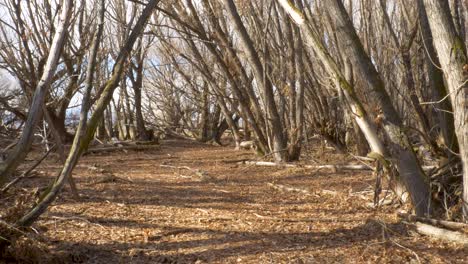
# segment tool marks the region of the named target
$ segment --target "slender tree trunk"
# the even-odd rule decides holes
[[[114,65],[111,77],[105,84],[95,110],[88,121],[87,115],[89,107],[92,79],[91,75],[94,71],[90,70],[88,76],[91,80],[87,82],[86,93],[83,103],[80,119],[79,131],[76,133],[73,144],[66,162],[59,176],[50,189],[34,208],[16,223],[19,226],[29,226],[40,216],[55,199],[66,181],[71,174],[81,155],[88,147],[95,133],[98,123],[111,99],[114,91],[117,87],[121,79],[122,73],[124,72],[125,64],[132,50],[134,44],[142,32],[154,10],[159,2],[158,0],[153,0],[148,2],[141,15],[132,30],[124,45],[121,49]],[[104,2],[105,1],[101,0],[101,10],[103,10]],[[94,53],[98,48],[93,48]],[[95,53],[91,57],[95,57]]]
[[[124,109],[126,109],[126,111],[124,111],[125,119],[125,125],[127,133],[126,139],[134,140],[136,139],[135,122],[134,117],[133,119],[134,114],[130,103],[130,99],[127,88],[128,87],[127,82],[127,77],[124,75],[122,80],[121,87],[123,89],[124,97],[124,101],[125,105]]]
[[[411,61],[411,56],[410,52],[412,44],[415,38],[419,28],[415,26],[408,38],[407,43],[401,44],[395,32],[392,27],[390,19],[387,13],[387,7],[384,0],[379,0],[380,5],[384,20],[390,33],[390,39],[393,40],[395,46],[398,50],[403,68],[403,72],[404,78],[410,97],[411,104],[416,113],[417,119],[420,126],[423,132],[424,139],[432,148],[436,153],[439,149],[438,146],[434,139],[430,135],[430,127],[428,119],[425,115],[420,103],[419,99],[416,94],[416,89],[412,66]]]
[[[35,128],[39,121],[42,115],[42,110],[47,92],[51,84],[53,76],[56,70],[61,51],[64,44],[67,29],[69,25],[73,2],[72,0],[64,0],[58,24],[54,35],[42,76],[36,88],[26,123],[23,129],[23,133],[14,150],[9,156],[6,163],[6,166],[0,168],[0,183],[4,182],[7,178],[24,160],[30,149],[32,142]]]
[[[46,120],[49,125],[49,129],[52,133],[57,149],[59,155],[60,161],[64,164],[66,160],[65,148],[64,147],[64,142],[59,131],[55,125],[55,123],[52,119],[50,113],[47,109],[45,105],[43,108],[44,115]],[[74,179],[71,177],[69,177],[68,180],[72,194],[73,194],[74,198],[79,198],[79,194]]]
[[[108,106],[105,111],[105,115],[103,115],[103,117],[105,124],[107,135],[109,138],[113,138],[115,136],[113,120],[112,107],[113,106],[109,105]]]
[[[245,89],[246,93],[245,97],[249,100],[252,111],[254,114],[256,122],[260,128],[265,126],[265,121],[263,117],[259,101],[253,89],[252,83],[243,64],[242,64],[237,52],[234,48],[232,42],[223,30],[220,25],[219,20],[215,15],[215,11],[210,4],[208,0],[203,0],[202,2],[205,8],[210,11],[209,18],[216,36],[219,40],[220,44],[223,45],[226,50],[227,54],[233,65],[242,82],[245,83]]]
[[[134,96],[135,110],[136,128],[137,140],[149,140],[150,136],[145,126],[144,118],[142,112],[142,95],[143,79],[144,61],[143,42],[140,38],[140,45],[136,56],[138,61],[136,72],[137,75],[134,83],[133,84]]]
[[[105,123],[105,116],[103,116],[103,117],[99,122],[98,129],[97,127],[96,137],[100,139],[105,139],[107,135]]]
[[[379,77],[377,72],[370,76],[364,72],[364,76],[368,82],[369,78],[373,78],[381,85],[376,87],[371,85],[373,94],[377,97],[386,116],[387,120],[385,127],[389,136],[393,141],[391,155],[395,160],[406,188],[409,192],[414,206],[418,215],[423,215],[430,211],[431,202],[428,183],[409,142],[401,127],[401,123],[384,89],[383,84]],[[277,0],[289,14],[294,21],[300,26],[307,38],[308,44],[313,48],[328,70],[335,78],[350,103],[351,109],[355,117],[356,121],[365,135],[373,151],[377,153],[384,153],[383,158],[386,152],[381,143],[376,131],[359,101],[356,96],[353,87],[348,83],[331,56],[321,42],[318,36],[309,25],[302,14],[293,6],[289,0]],[[362,66],[366,65],[366,69],[375,71],[370,61],[362,59],[367,57],[362,47],[346,12],[340,1],[330,0],[329,10],[333,10],[333,17],[336,19],[338,32],[346,37],[350,37],[347,33],[352,34],[352,38],[344,43],[347,47],[342,49],[344,56],[349,56],[352,63],[362,70]],[[359,53],[355,54],[353,48],[359,48]],[[390,111],[394,116],[387,116]],[[341,12],[344,12],[345,16],[344,20]]]
[[[241,108],[245,115],[248,117],[254,131],[257,136],[259,148],[264,152],[268,151],[267,145],[267,141],[262,130],[260,129],[259,125],[256,121],[255,116],[251,110],[245,97],[235,78],[231,73],[229,68],[223,60],[220,55],[215,45],[207,41],[204,43],[213,57],[230,84],[233,91],[235,95],[238,99],[240,103]],[[199,70],[199,71],[206,76],[210,83],[215,85],[213,88],[216,89],[216,84],[206,63],[202,56],[198,50],[195,44],[192,40],[186,40],[190,48],[193,52],[194,58],[203,63]],[[223,109],[223,113],[228,121],[230,123],[229,117]],[[202,31],[200,33],[205,40],[207,37]],[[190,9],[195,13],[195,9],[193,6],[189,5]],[[197,20],[197,24],[201,25],[201,21]],[[233,124],[229,124],[231,128]],[[189,0],[188,2],[190,4],[192,3]]]
[[[427,53],[426,56],[426,63],[428,70],[429,83],[435,95],[434,101],[439,101],[447,95],[447,89],[444,80],[443,72],[439,68],[440,62],[434,47],[432,35],[426,11],[424,5],[423,0],[417,0],[420,24],[423,40],[423,44]],[[436,106],[439,109],[437,113],[438,124],[444,140],[444,145],[448,148],[447,155],[451,156],[453,152],[458,152],[458,144],[455,132],[454,122],[452,112],[453,112],[452,105],[450,100],[444,100]]]
[[[265,101],[269,124],[271,128],[273,137],[273,148],[274,156],[276,161],[287,161],[287,154],[286,143],[280,116],[278,112],[274,97],[273,88],[270,79],[264,76],[264,68],[261,63],[259,56],[255,49],[251,39],[238,13],[237,8],[233,0],[223,0],[224,5],[228,11],[228,15],[234,23],[234,27],[239,35],[239,40],[246,54],[246,56],[253,70],[256,79],[257,85],[261,87]]]
[[[297,77],[294,84],[297,88],[297,90],[294,102],[291,103],[295,105],[294,112],[295,110],[294,119],[290,121],[294,124],[292,134],[290,139],[291,143],[289,157],[290,160],[299,160],[301,152],[303,136],[304,112],[304,89],[303,56],[303,41],[299,30],[293,29],[296,36],[294,48],[295,56],[295,72]]]
[[[209,106],[210,108],[209,99],[209,89],[207,83],[204,83],[203,87],[202,96],[201,112],[200,131],[200,141],[205,142],[209,140],[209,135],[208,131],[209,129]]]

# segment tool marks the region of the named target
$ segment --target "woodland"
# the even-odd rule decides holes
[[[424,263],[468,263],[468,0],[252,0],[0,0],[0,263]]]

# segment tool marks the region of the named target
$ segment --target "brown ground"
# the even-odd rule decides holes
[[[249,151],[240,151],[187,141],[164,141],[161,150],[118,152],[85,156],[76,170],[75,177],[83,198],[78,201],[72,198],[67,188],[53,206],[34,226],[52,256],[65,262],[104,263],[468,263],[468,249],[458,245],[440,242],[416,234],[397,218],[394,207],[373,209],[366,204],[372,202],[373,179],[370,172],[337,172],[282,168],[257,167],[225,162],[231,160],[254,158]],[[48,173],[39,177],[26,180],[21,187],[45,185],[59,168],[50,161],[39,169]],[[349,162],[343,157],[332,153],[314,150],[312,156],[322,164]],[[269,183],[305,189],[310,193],[286,192],[274,189]],[[163,167],[159,165],[187,166],[196,171]]]

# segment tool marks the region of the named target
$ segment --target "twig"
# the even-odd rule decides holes
[[[0,225],[3,225],[7,227],[5,228],[7,228],[14,231],[26,236],[27,236],[27,233],[26,233],[19,229],[15,226],[5,221],[0,219]]]
[[[35,168],[41,164],[43,160],[45,160],[52,150],[55,149],[55,145],[47,151],[37,162],[26,171],[22,173],[22,174],[6,185],[0,190],[0,193],[4,193],[15,184],[21,180],[22,179],[27,177]]]
[[[467,79],[455,90],[449,93],[441,99],[437,101],[427,102],[421,102],[420,105],[437,104],[441,103],[447,99],[452,94],[456,92],[457,92],[463,88],[464,88],[463,86],[468,83],[468,79]]]

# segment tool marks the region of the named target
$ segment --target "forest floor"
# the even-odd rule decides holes
[[[166,140],[161,145],[161,149],[153,150],[103,153],[84,156],[75,171],[74,176],[82,196],[79,200],[73,198],[67,186],[58,199],[34,226],[44,247],[44,261],[95,263],[468,263],[468,249],[456,244],[446,243],[420,236],[401,222],[396,213],[400,209],[390,206],[377,209],[371,208],[374,181],[371,171],[339,171],[276,167],[259,167],[231,162],[237,160],[256,158],[251,151],[236,151],[229,147],[221,147],[184,140]],[[317,146],[309,149],[308,164],[345,164],[357,161]],[[51,159],[39,167],[39,177],[25,179],[20,188],[28,188],[49,183],[61,167]],[[297,192],[281,190],[280,185],[305,190]]]

